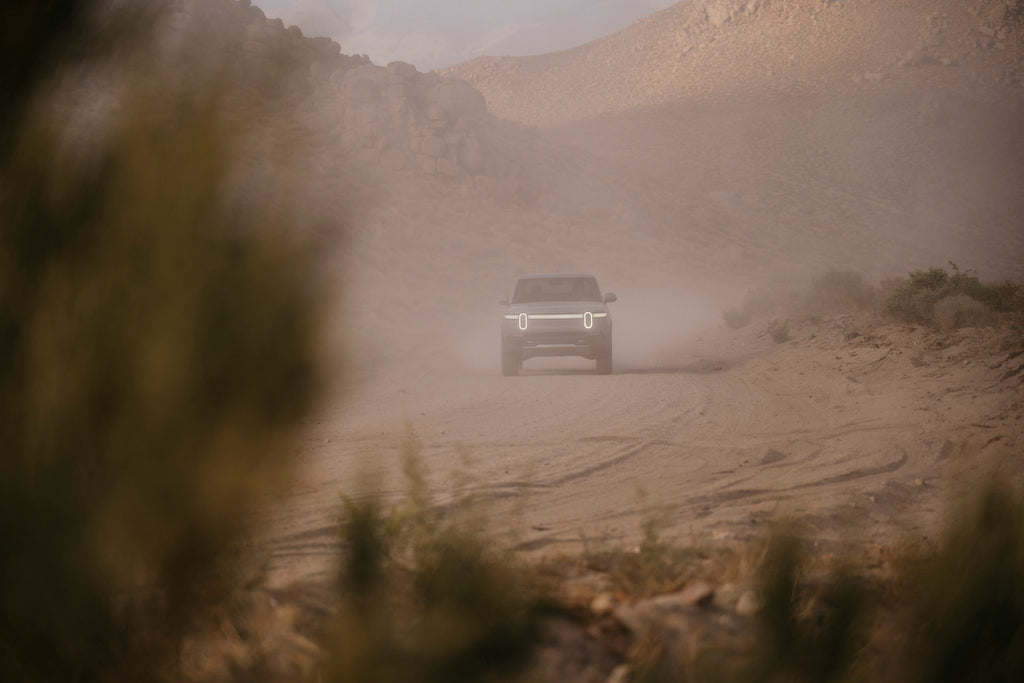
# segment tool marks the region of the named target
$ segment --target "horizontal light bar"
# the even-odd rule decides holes
[[[579,314],[528,314],[528,318],[532,320],[553,319],[583,319],[585,314],[581,313]],[[507,314],[503,317],[508,320],[518,320],[521,314]],[[603,312],[601,313],[592,313],[593,318],[605,318],[609,313]]]
[[[582,319],[584,314],[580,313],[581,314],[530,314],[528,318],[541,320],[548,319]]]

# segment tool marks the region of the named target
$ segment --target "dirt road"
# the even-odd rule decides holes
[[[489,196],[470,181],[389,178],[371,193],[375,202],[355,220],[338,263],[348,308],[337,317],[346,374],[337,394],[310,421],[304,445],[295,455],[302,476],[266,506],[272,580],[323,576],[339,553],[340,493],[395,504],[402,497],[401,453],[418,452],[437,506],[473,495],[495,532],[524,553],[578,552],[587,544],[638,542],[645,522],[659,525],[662,537],[682,543],[747,541],[783,515],[800,518],[824,548],[854,540],[882,543],[931,533],[946,503],[993,466],[1020,473],[1022,393],[1016,347],[990,329],[942,333],[850,316],[788,316],[790,340],[779,344],[767,331],[767,316],[737,331],[722,326],[721,312],[780,280],[804,285],[831,266],[858,271],[871,283],[954,260],[989,281],[1019,277],[1024,241],[1019,225],[1021,160],[1020,97],[989,101],[958,92],[939,93],[902,71],[900,77],[766,99],[752,97],[687,101],[572,122],[534,136],[513,181],[535,190],[515,200]],[[522,377],[500,377],[497,299],[517,273],[545,271],[592,272],[615,293],[615,374],[601,377],[583,360],[532,359]],[[328,184],[314,208],[346,195]]]
[[[595,376],[591,362],[572,359],[536,359],[527,363],[522,377],[504,378],[494,369],[414,363],[365,379],[345,403],[326,409],[313,421],[301,459],[305,477],[269,508],[273,516],[268,543],[272,582],[324,576],[338,552],[339,493],[380,496],[386,505],[398,502],[406,485],[401,474],[401,452],[411,448],[420,455],[437,506],[472,496],[493,529],[521,552],[572,553],[610,543],[632,545],[640,539],[644,520],[659,524],[662,537],[686,544],[748,540],[764,532],[771,521],[788,515],[802,520],[811,535],[828,548],[850,540],[881,542],[930,534],[944,503],[992,464],[1005,464],[1021,451],[1020,375],[999,381],[1021,361],[1007,358],[1002,336],[972,329],[945,335],[843,316],[812,324],[794,324],[790,341],[778,344],[758,321],[739,331],[721,327],[703,333],[662,363],[618,365],[614,376]]]

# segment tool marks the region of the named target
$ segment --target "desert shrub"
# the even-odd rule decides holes
[[[686,576],[686,568],[698,555],[698,550],[690,547],[681,547],[662,542],[653,543],[646,541],[634,550],[620,547],[605,549],[588,549],[584,554],[584,562],[588,568],[607,574],[615,588],[630,596],[649,597],[677,590]]]
[[[907,321],[922,324],[929,324],[935,321],[935,306],[939,301],[958,294],[967,296],[997,311],[1005,310],[1007,303],[1005,295],[999,288],[983,284],[976,276],[967,271],[961,271],[951,263],[952,274],[941,268],[932,268],[926,271],[913,271],[905,278],[891,285],[891,291],[885,303],[885,312]]]
[[[179,641],[198,617],[222,604],[239,570],[235,545],[245,538],[248,503],[280,477],[286,440],[317,394],[318,379],[316,350],[321,304],[309,284],[313,255],[288,239],[288,223],[255,205],[246,210],[232,202],[226,186],[236,179],[234,138],[210,95],[179,91],[150,74],[144,88],[131,78],[120,83],[118,106],[90,132],[88,148],[68,130],[67,112],[35,103],[32,117],[6,110],[3,121],[18,128],[0,144],[0,569],[0,679],[12,681],[173,680]],[[60,35],[87,40],[74,22],[95,7],[76,2],[58,22],[72,22]],[[46,16],[40,3],[18,16],[29,23]],[[42,87],[21,86],[19,98],[39,98]],[[54,68],[60,64],[50,54],[37,57]],[[111,51],[125,47],[115,35]]]
[[[998,293],[998,304],[995,308],[1005,320],[1006,323],[1024,333],[1024,283],[1007,280],[992,287]]]
[[[371,681],[402,683],[413,680],[434,683],[516,680],[528,664],[540,634],[540,618],[547,605],[537,585],[479,527],[479,516],[459,508],[473,503],[460,500],[453,509],[432,505],[416,444],[411,438],[403,449],[403,467],[408,485],[404,502],[384,516],[373,499],[359,503],[346,499],[346,518],[341,529],[347,552],[339,576],[341,603],[324,643],[327,659],[320,674],[322,680],[338,683]]]
[[[992,324],[995,320],[995,316],[989,307],[965,294],[957,294],[940,299],[934,306],[934,319],[940,326],[950,329],[966,327],[979,327]]]
[[[914,271],[904,280],[896,284],[885,305],[885,311],[912,322],[927,323],[932,319],[935,304],[939,299],[948,294],[948,284],[949,276],[944,269],[933,268],[927,271]]]
[[[641,541],[635,549],[619,546],[596,548],[589,541],[585,542],[583,560],[590,569],[607,574],[616,589],[628,595],[648,597],[678,589],[681,580],[687,578],[683,570],[699,554],[695,548],[678,546],[663,539],[660,534],[667,524],[671,509],[663,506],[648,506],[646,490],[638,486],[636,490],[638,506],[642,511],[640,521]]]
[[[1024,283],[1007,280],[991,287],[997,292],[999,304],[997,307],[1001,310],[1017,310],[1024,309]]]
[[[874,289],[864,282],[863,276],[858,272],[846,269],[831,268],[813,279],[810,287],[805,296],[804,309],[813,315],[829,312],[840,312],[861,309],[871,306],[874,301]]]
[[[1006,4],[1005,18],[1004,20],[1006,25],[1020,28],[1024,26],[1024,0],[1009,0]]]

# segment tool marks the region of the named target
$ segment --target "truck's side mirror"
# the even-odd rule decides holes
[[[604,303],[611,303],[617,301],[617,295],[611,292],[607,292],[604,297]]]

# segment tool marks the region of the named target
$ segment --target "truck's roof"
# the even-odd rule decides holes
[[[594,278],[594,274],[582,273],[543,273],[541,274],[528,274],[519,276],[519,280],[528,279],[553,278],[582,278],[580,277]]]

